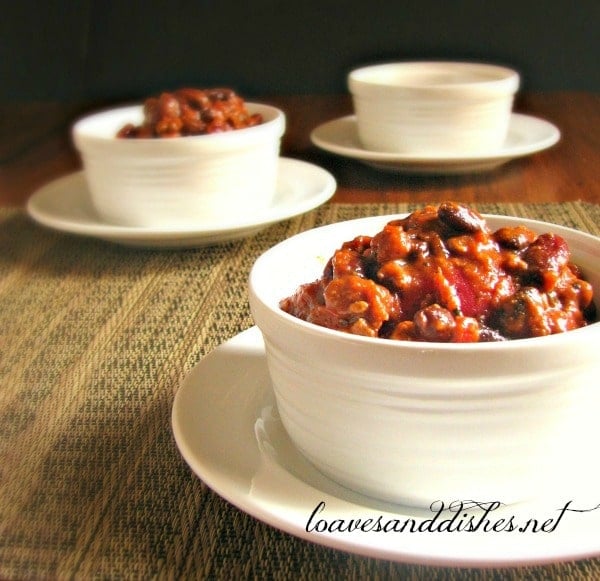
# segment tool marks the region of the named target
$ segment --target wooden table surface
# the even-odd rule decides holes
[[[338,188],[332,201],[350,203],[379,202],[412,202],[423,203],[453,199],[465,202],[556,202],[574,200],[600,203],[600,95],[580,92],[521,94],[514,105],[516,111],[540,117],[556,125],[561,131],[561,142],[549,149],[524,158],[517,159],[489,172],[456,176],[413,176],[376,170],[358,161],[341,157],[319,150],[310,142],[310,132],[321,123],[352,113],[351,99],[346,95],[317,95],[265,97],[259,100],[281,107],[287,113],[287,128],[282,147],[282,154],[316,163],[331,172],[337,180]],[[15,103],[0,103],[0,206],[22,206],[30,195],[47,182],[78,169],[80,164],[69,137],[70,124],[80,115],[97,108],[99,104],[45,103]]]

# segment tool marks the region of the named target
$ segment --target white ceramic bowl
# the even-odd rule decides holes
[[[128,226],[161,227],[201,226],[234,222],[271,205],[275,192],[280,141],[285,129],[285,117],[282,111],[267,105],[246,103],[249,113],[261,113],[265,122],[257,126],[215,134],[169,138],[141,139],[116,138],[116,132],[127,123],[140,124],[143,119],[142,105],[123,107],[90,115],[76,122],[72,131],[74,142],[80,153],[93,204],[100,217],[110,223]]]
[[[498,149],[506,139],[514,97],[519,85],[519,74],[509,68],[488,64],[451,62],[399,62],[364,67],[351,71],[348,77],[348,86],[353,98],[359,138],[365,148],[372,151],[420,154],[463,154],[492,152]]]
[[[278,301],[292,294],[299,285],[318,279],[327,260],[342,243],[360,234],[375,234],[393,215],[348,221],[304,232],[284,241],[262,254],[253,266],[249,280],[249,297],[252,314],[264,337],[267,361],[281,420],[295,446],[325,475],[349,488],[383,500],[417,506],[429,506],[432,501],[474,500],[513,503],[562,486],[561,477],[571,476],[570,468],[590,461],[589,451],[598,439],[600,323],[552,336],[492,343],[462,344],[407,342],[352,335],[311,324],[283,312]],[[600,239],[569,229],[525,219],[485,216],[493,230],[502,225],[524,224],[539,233],[552,231],[566,238],[576,261],[596,290],[600,288]]]

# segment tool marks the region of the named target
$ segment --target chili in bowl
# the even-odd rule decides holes
[[[183,89],[146,99],[143,104],[116,108],[92,114],[76,122],[72,131],[75,144],[80,154],[93,206],[101,218],[109,223],[132,227],[171,228],[188,227],[200,228],[232,223],[266,209],[271,205],[275,195],[281,137],[285,130],[285,113],[267,104],[247,103],[230,89]]]
[[[596,319],[593,290],[600,288],[600,238],[543,222],[500,216],[481,216],[465,206],[448,203],[403,216],[380,216],[333,224],[298,234],[265,252],[254,264],[248,281],[251,312],[264,338],[267,362],[281,420],[294,444],[321,472],[348,488],[387,501],[426,507],[436,500],[481,499],[510,503],[533,498],[541,488],[548,491],[585,461],[586,444],[600,436],[596,414],[600,402],[598,346],[600,326]]]

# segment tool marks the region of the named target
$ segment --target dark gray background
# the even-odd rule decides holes
[[[351,0],[248,0],[146,0],[0,1],[0,99],[41,100],[124,100],[182,86],[230,86],[247,96],[262,95],[346,92],[346,73],[355,66],[386,60],[429,59],[484,60],[514,66],[523,74],[522,90],[600,90],[599,45],[600,0],[423,0],[417,1]]]

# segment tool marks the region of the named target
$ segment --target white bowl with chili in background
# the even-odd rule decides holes
[[[268,367],[281,420],[294,444],[322,473],[350,489],[388,502],[427,507],[436,500],[469,500],[513,503],[566,487],[571,474],[587,462],[595,462],[588,454],[600,434],[597,416],[600,402],[598,346],[600,342],[600,323],[595,322],[576,330],[541,337],[482,343],[438,343],[395,340],[360,336],[312,324],[282,311],[279,301],[293,294],[300,285],[319,279],[328,259],[341,244],[359,235],[373,235],[396,216],[381,216],[343,222],[303,232],[276,245],[257,259],[249,278],[249,297],[252,315],[263,336]],[[519,218],[485,216],[489,227],[524,225],[537,233],[552,232],[564,238],[587,281],[600,290],[600,239],[571,229]]]
[[[498,151],[507,137],[514,96],[521,82],[518,73],[510,68],[487,63],[434,61],[430,62],[385,62],[352,70],[348,76],[348,85],[354,105],[359,139],[365,148],[372,151],[411,154],[467,155]]]
[[[281,136],[285,130],[285,114],[277,108],[263,104],[246,103],[248,112],[262,115],[263,122],[258,125],[219,133],[161,138],[118,138],[117,133],[125,124],[142,124],[144,114],[142,105],[122,107],[93,114],[76,122],[72,131],[74,142],[80,154],[93,205],[100,217],[109,223],[131,227],[167,228],[226,225],[244,219],[270,206],[275,195]]]

